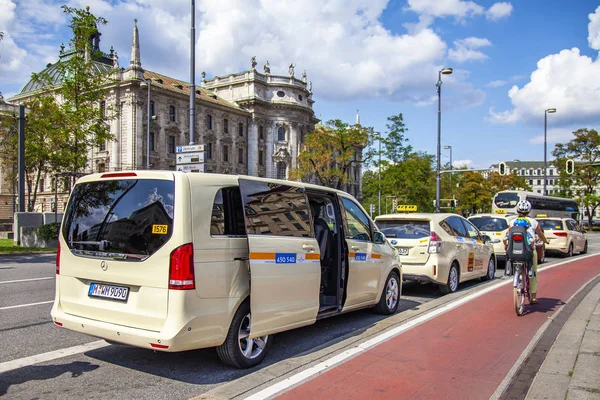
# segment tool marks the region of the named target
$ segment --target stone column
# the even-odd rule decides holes
[[[272,178],[274,177],[273,173],[274,169],[273,161],[274,145],[274,139],[276,132],[276,121],[266,121],[265,125],[266,131],[266,150],[265,158],[266,176],[268,178]]]
[[[121,137],[120,126],[122,117],[119,113],[118,117],[113,119],[111,123],[111,132],[114,136],[114,140],[109,144],[110,148],[109,152],[110,156],[110,161],[108,169],[111,171],[119,170],[120,150],[120,141]],[[116,95],[114,101],[114,106],[117,111],[120,111],[119,105],[119,100]]]
[[[288,165],[288,174],[290,169],[295,169],[297,164],[298,149],[299,135],[299,125],[295,122],[290,122],[289,127],[290,125],[290,130],[289,147],[291,158],[291,165]]]
[[[253,117],[248,119],[248,128],[247,151],[247,171],[248,175],[253,176],[258,176],[258,121]]]

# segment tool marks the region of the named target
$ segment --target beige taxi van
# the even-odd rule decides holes
[[[460,283],[474,279],[490,280],[494,278],[496,269],[496,259],[491,237],[483,234],[471,223],[461,216],[450,213],[421,213],[407,214],[398,213],[377,216],[375,220],[379,228],[390,242],[397,250],[401,258],[403,272],[402,279],[424,283],[433,283],[438,285],[442,294],[454,293],[458,288]]]
[[[51,314],[56,325],[118,343],[169,352],[215,347],[222,361],[238,368],[252,367],[263,361],[275,333],[315,323],[319,319],[347,311],[370,307],[383,314],[393,314],[397,309],[401,291],[402,273],[398,256],[358,202],[345,192],[303,183],[243,176],[163,171],[132,171],[88,175],[78,180],[70,197],[61,228],[56,265],[56,295]]]

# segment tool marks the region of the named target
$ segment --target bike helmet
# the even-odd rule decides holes
[[[531,204],[529,201],[525,200],[522,200],[517,203],[516,210],[519,213],[527,214],[530,212],[531,208]]]

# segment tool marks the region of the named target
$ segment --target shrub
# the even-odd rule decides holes
[[[60,223],[54,222],[55,223],[51,223],[40,226],[38,231],[41,238],[48,240],[51,239],[58,239],[58,235],[60,227]]]

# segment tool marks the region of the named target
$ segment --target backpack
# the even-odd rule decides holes
[[[528,239],[529,234],[526,226],[511,226],[507,235],[508,242],[507,251],[507,258],[512,261],[533,261],[533,251],[529,242]]]

